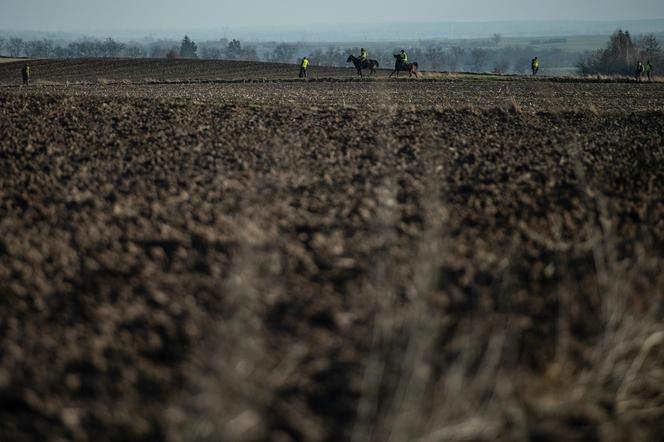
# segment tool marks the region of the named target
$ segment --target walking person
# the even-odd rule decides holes
[[[648,60],[645,65],[645,72],[647,79],[649,82],[652,81],[653,74],[654,70],[653,66],[650,61],[651,60]]]
[[[635,73],[635,78],[637,82],[641,82],[642,76],[644,72],[645,69],[643,64],[640,60],[639,62],[638,60]]]
[[[31,68],[27,63],[21,70],[23,85],[28,85],[31,74]]]
[[[303,58],[300,64],[299,78],[307,78],[307,70],[309,63],[309,61],[307,57],[303,57]]]

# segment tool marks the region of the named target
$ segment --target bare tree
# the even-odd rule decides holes
[[[225,53],[226,58],[233,60],[239,60],[254,61],[258,59],[256,49],[253,47],[242,47],[239,40],[234,39],[229,42],[227,47]]]
[[[507,60],[499,59],[498,59],[495,64],[494,66],[493,73],[498,74],[503,74],[507,72],[509,68],[509,64]]]
[[[294,61],[298,47],[296,45],[283,43],[276,46],[276,47],[272,53],[269,57],[269,61],[281,62],[285,62],[289,63]]]
[[[444,53],[442,49],[438,46],[430,45],[425,50],[424,54],[432,70],[441,70],[443,66],[444,60]]]
[[[130,44],[125,47],[124,51],[124,55],[130,58],[142,58],[146,57],[147,53],[146,49],[142,46],[138,44]]]
[[[171,49],[179,44],[178,42],[171,40],[160,40],[155,41],[151,42],[148,48],[149,58],[164,58]]]
[[[175,47],[173,47],[167,52],[165,57],[168,59],[175,59],[180,58],[180,54],[177,48]]]
[[[483,71],[488,59],[489,53],[485,50],[481,48],[475,48],[470,53],[472,64],[473,70],[478,72]]]
[[[96,40],[84,39],[84,40],[73,42],[68,45],[68,50],[71,57],[80,57],[87,58],[102,57],[103,55],[102,43]]]
[[[455,46],[450,49],[449,54],[448,60],[449,70],[453,72],[457,70],[459,66],[459,62],[460,62],[466,51],[461,47]]]
[[[201,58],[206,59],[220,59],[224,58],[224,52],[226,47],[228,43],[228,40],[223,38],[218,40],[213,41],[209,41],[203,42],[199,45]]]
[[[522,74],[528,72],[531,66],[531,58],[525,55],[521,55],[514,59],[512,70],[517,73]]]
[[[343,51],[338,48],[333,47],[329,47],[324,50],[322,49],[316,49],[312,54],[310,58],[311,62],[317,65],[336,66],[345,66],[345,62],[346,60],[345,55],[347,56]]]
[[[102,56],[110,58],[111,57],[118,57],[121,53],[125,46],[124,44],[116,41],[113,38],[109,37],[100,44],[101,48]]]
[[[218,47],[207,45],[201,47],[201,58],[206,59],[223,59],[223,50]]]
[[[660,45],[655,35],[651,34],[647,34],[640,39],[638,45],[641,52],[641,57],[644,60],[648,60],[656,64],[664,60],[664,54]]]
[[[0,38],[0,55],[2,55],[4,50],[5,43],[5,39],[1,37]]]
[[[23,50],[24,46],[24,41],[20,38],[12,38],[8,41],[7,46],[8,52],[10,56],[15,57],[20,56]]]
[[[34,40],[25,42],[23,47],[23,51],[26,56],[36,58],[47,58],[53,56],[54,50],[54,45],[52,41],[45,39],[40,40]]]

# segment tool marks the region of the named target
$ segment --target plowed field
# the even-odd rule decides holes
[[[0,68],[0,440],[158,441],[531,440],[656,440],[664,431],[664,84],[558,83],[542,80],[459,77],[418,81],[346,81],[347,71],[333,71],[327,81],[291,82],[278,65],[267,65],[247,83],[227,81],[201,64],[155,62],[154,72],[144,75],[145,63],[129,64],[117,75],[90,61],[62,62],[47,81],[22,89],[10,83],[11,63]],[[192,77],[194,84],[183,83],[180,71]],[[102,75],[113,81],[92,84]]]
[[[26,62],[31,66],[33,79],[42,82],[84,82],[133,81],[137,82],[148,81],[196,81],[256,79],[269,80],[297,78],[299,68],[295,65],[222,60],[148,59],[92,59],[54,60],[24,60],[18,63],[4,64],[0,67],[0,83],[10,83],[19,84],[21,80],[20,69]],[[346,75],[350,76],[356,73],[354,69],[335,68],[311,66],[311,76],[330,77]]]

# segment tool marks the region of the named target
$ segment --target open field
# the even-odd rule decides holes
[[[37,84],[72,86],[92,83],[96,85],[131,84],[139,85],[204,83],[209,84],[226,84],[230,82],[278,82],[297,81],[298,67],[294,65],[273,63],[251,62],[220,60],[112,59],[40,59],[5,63],[0,66],[0,85],[21,85],[20,69],[27,61],[32,68],[32,83]],[[627,84],[634,84],[633,78],[604,78],[599,80],[565,76],[561,77],[541,76],[534,78],[515,75],[505,75],[437,72],[421,72],[421,78],[430,81],[450,80],[461,80],[466,83],[470,80],[484,81],[489,80],[505,82],[543,81],[547,83],[596,83],[601,82]],[[348,68],[342,68],[319,66],[310,66],[309,73],[310,80],[329,81],[360,81],[355,70],[350,63]],[[368,71],[364,72],[366,80],[385,80],[392,70],[393,65],[383,65],[377,72],[376,76],[367,79]],[[408,75],[401,73],[401,77],[391,81],[403,80]],[[657,83],[663,80],[661,76],[656,78]],[[506,95],[509,91],[500,93]]]
[[[130,81],[161,80],[200,80],[279,79],[297,78],[298,66],[272,63],[247,62],[219,60],[151,59],[91,59],[69,60],[45,59],[31,61],[34,79],[51,82],[66,82],[126,80]],[[0,66],[0,83],[20,83],[20,64]],[[354,71],[349,69],[322,67],[312,67],[312,75],[317,74],[322,77],[345,75],[351,75]]]
[[[14,58],[10,57],[0,56],[0,63],[10,63],[19,62],[23,59],[19,58]]]
[[[664,84],[597,83],[454,76],[417,81],[349,81],[345,69],[327,73],[326,81],[288,81],[293,72],[281,65],[265,65],[257,72],[238,65],[225,77],[203,63],[160,64],[147,76],[142,61],[110,73],[91,61],[61,63],[42,84],[16,88],[10,67],[0,66],[0,398],[0,440],[241,441],[655,440],[664,430]],[[236,83],[238,72],[251,81]]]

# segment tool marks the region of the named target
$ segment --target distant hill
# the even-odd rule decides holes
[[[235,30],[245,39],[256,40],[265,40],[352,41],[364,40],[377,41],[431,39],[444,38],[448,39],[477,38],[488,38],[495,34],[500,34],[505,37],[556,37],[584,35],[610,34],[617,29],[627,29],[634,34],[664,32],[664,19],[647,20],[603,21],[531,21],[459,23],[414,23],[410,24],[398,23],[355,25],[327,25],[312,27],[305,26],[295,27],[239,28]]]
[[[643,20],[587,21],[530,21],[419,23],[347,24],[252,27],[222,27],[215,29],[131,30],[105,30],[58,33],[31,31],[9,31],[0,29],[0,36],[12,35],[28,39],[38,38],[71,39],[85,36],[96,37],[111,36],[118,39],[169,38],[181,38],[185,33],[194,39],[204,40],[224,38],[236,38],[246,41],[274,41],[343,42],[368,41],[402,41],[426,39],[457,39],[488,38],[495,34],[500,34],[504,37],[555,37],[587,35],[608,35],[617,29],[626,29],[635,34],[664,33],[664,18]]]

